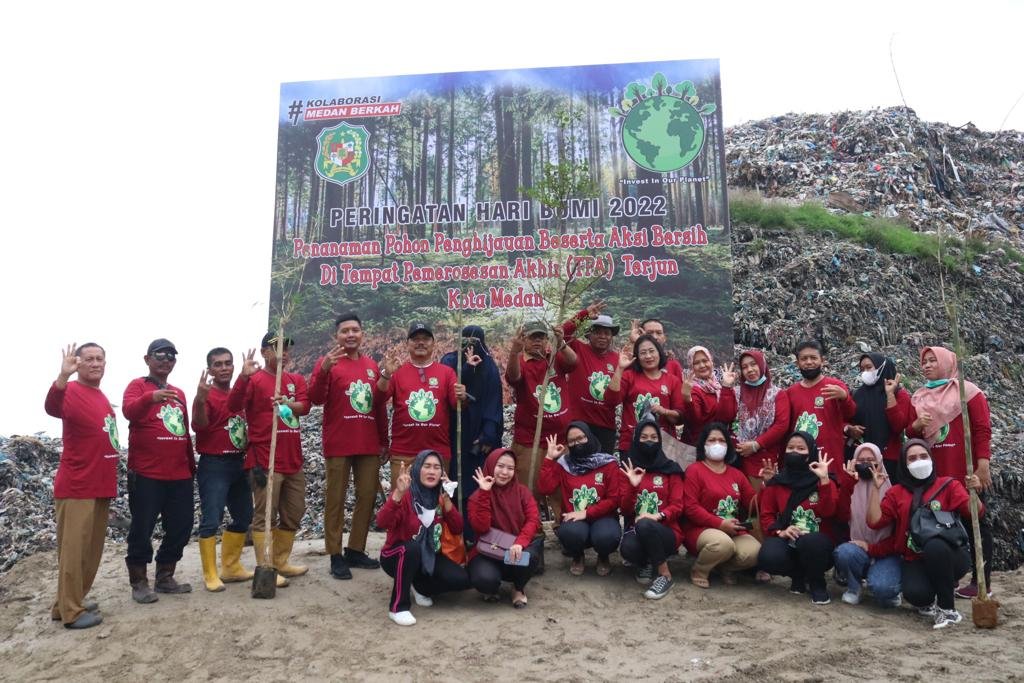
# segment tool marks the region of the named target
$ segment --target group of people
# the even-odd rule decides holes
[[[983,494],[991,486],[989,413],[984,393],[964,381],[975,469],[968,473],[955,353],[936,345],[920,351],[926,385],[910,395],[889,357],[864,353],[858,390],[823,374],[824,352],[818,341],[800,342],[795,353],[802,380],[785,389],[774,385],[763,353],[751,349],[716,370],[711,350],[699,345],[688,350],[684,365],[668,351],[664,323],[654,319],[634,322],[623,347],[614,342],[620,330],[598,301],[556,327],[530,321],[512,337],[503,374],[478,325],[462,329],[459,346],[437,361],[431,324],[415,321],[408,330],[405,356],[389,352],[379,364],[363,352],[363,323],[355,312],[337,317],[333,346],[317,361],[309,378],[287,371],[291,341],[269,333],[247,353],[234,384],[234,356],[223,346],[210,350],[189,416],[184,391],[167,383],[178,353],[168,339],[153,340],[143,358],[149,372],[126,388],[121,409],[129,422],[128,489],[131,522],[126,559],[132,598],[142,604],[192,589],[174,576],[193,527],[193,480],[200,496],[199,547],[206,590],[253,577],[240,561],[249,530],[259,564],[275,567],[279,587],[309,570],[291,562],[292,546],[306,507],[300,420],[314,404],[323,405],[324,533],[332,577],[351,580],[353,569],[383,569],[393,580],[388,615],[398,625],[413,625],[412,603],[428,607],[439,594],[474,588],[489,601],[501,601],[501,583],[509,582],[513,607],[526,608],[528,581],[544,571],[544,525],[548,518],[574,577],[586,572],[585,550],[594,549],[598,577],[612,573],[610,556],[617,551],[651,600],[665,597],[674,583],[668,560],[683,547],[694,558],[689,581],[708,589],[714,576],[728,586],[747,573],[758,583],[783,575],[816,605],[830,602],[825,573],[833,566],[846,603],[858,604],[866,588],[885,607],[909,601],[940,628],[961,620],[953,598],[977,596],[977,580],[957,586],[973,563],[973,537],[921,536],[916,521],[921,510],[969,515],[969,488]],[[65,349],[60,373],[46,397],[46,412],[64,421],[64,449],[54,486],[60,571],[52,617],[72,629],[100,624],[98,605],[85,601],[101,558],[109,499],[116,495],[119,442],[114,411],[99,387],[107,358],[101,346],[91,343]],[[378,560],[365,554],[382,464],[390,461],[391,485],[375,522],[387,535]],[[512,435],[504,435],[502,374],[516,402]],[[348,480],[354,480],[355,504],[347,544],[342,544]],[[153,584],[149,582],[153,531],[159,517],[163,528]],[[981,547],[988,586],[991,527],[983,514]],[[216,546],[225,508],[229,513],[218,569]],[[266,533],[272,535],[272,557],[262,557]],[[269,474],[272,431],[276,431],[272,478]]]

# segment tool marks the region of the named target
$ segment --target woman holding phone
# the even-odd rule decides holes
[[[499,602],[499,588],[502,580],[513,584],[512,603],[515,608],[525,608],[528,601],[524,588],[536,571],[543,553],[543,536],[537,536],[540,526],[539,511],[532,493],[517,480],[515,455],[512,449],[498,448],[492,450],[474,476],[478,488],[468,500],[468,520],[478,540],[469,553],[468,573],[471,584],[489,602]]]

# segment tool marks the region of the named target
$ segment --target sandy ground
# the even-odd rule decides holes
[[[25,559],[0,579],[0,677],[4,680],[255,680],[259,681],[370,680],[705,680],[728,681],[777,680],[1024,681],[1024,570],[995,576],[1002,607],[1000,628],[980,631],[970,623],[969,602],[958,601],[966,621],[937,633],[910,608],[886,611],[867,605],[852,607],[839,602],[840,588],[832,586],[833,604],[813,607],[807,597],[790,595],[782,578],[765,587],[744,583],[727,589],[716,582],[706,592],[687,583],[689,560],[676,558],[671,564],[678,583],[660,603],[646,600],[630,572],[613,559],[614,573],[605,579],[595,576],[591,556],[584,577],[570,577],[566,559],[552,546],[547,547],[548,571],[529,585],[530,607],[514,611],[509,602],[485,605],[474,591],[437,599],[433,608],[412,607],[419,621],[413,628],[398,628],[386,618],[386,605],[391,583],[383,571],[356,571],[352,582],[331,579],[321,540],[297,543],[296,556],[311,569],[268,602],[250,598],[249,584],[229,584],[225,592],[208,594],[201,585],[197,544],[189,544],[177,575],[192,582],[195,593],[164,597],[150,606],[131,602],[121,544],[108,544],[91,598],[99,601],[105,620],[101,626],[78,633],[48,619],[56,584],[55,555],[47,552]],[[382,534],[371,534],[369,551],[375,556],[383,540]],[[251,566],[251,549],[242,558]]]

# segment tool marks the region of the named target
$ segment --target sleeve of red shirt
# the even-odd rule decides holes
[[[392,495],[388,494],[384,503],[377,513],[376,524],[379,528],[387,530],[393,529],[397,529],[401,521],[402,516],[400,504],[394,502]]]
[[[961,517],[966,521],[965,526],[968,526],[971,515],[970,510],[970,496],[966,488],[958,481],[952,480],[947,486],[943,493],[945,498],[943,509],[951,510],[956,510]],[[980,518],[984,513],[984,507],[979,498],[978,505],[978,512]]]
[[[908,428],[911,422],[909,416],[912,409],[909,393],[901,389],[897,391],[895,398],[896,402],[894,406],[886,408],[886,418],[891,431],[898,434]]]
[[[666,376],[674,379],[669,382],[672,388],[670,393],[668,409],[679,411],[681,419],[685,404],[682,392],[682,382],[670,374]]]
[[[251,384],[249,377],[245,375],[240,375],[237,379],[229,395],[228,402],[228,409],[232,412],[240,411],[245,409]]]
[[[525,516],[525,520],[522,528],[516,539],[516,544],[526,547],[530,544],[541,527],[539,509],[533,496],[525,486],[521,486],[520,491],[520,496],[524,508]]]
[[[785,490],[779,486],[765,486],[760,492],[759,496],[760,508],[759,518],[763,533],[766,537],[778,535],[778,530],[772,529],[772,525],[775,523],[779,513],[777,492]]]
[[[321,373],[321,369],[324,359],[322,357],[317,360],[309,380],[309,388],[308,393],[310,401],[315,405],[323,405],[327,398],[330,380],[330,373]]]
[[[486,534],[492,525],[491,499],[490,490],[478,489],[470,497],[468,501],[468,508],[467,513],[470,526],[477,535]]]
[[[666,522],[678,519],[683,515],[684,509],[684,489],[685,481],[683,477],[676,475],[668,475],[668,499],[667,504],[662,507],[660,511],[666,515]]]
[[[684,478],[683,487],[683,513],[689,521],[699,527],[718,529],[722,522],[721,518],[705,509],[700,502],[700,484],[699,477],[691,475]]]
[[[562,328],[565,338],[570,339],[575,333],[578,327],[578,324],[589,317],[589,315],[586,309],[582,309],[575,314],[572,318],[563,323]]]
[[[388,436],[387,393],[379,391],[376,379],[373,384],[374,418],[380,444],[382,448],[387,448],[389,444]],[[379,368],[376,375],[379,377]]]
[[[125,418],[130,421],[139,419],[145,416],[152,402],[152,397],[156,390],[144,391],[142,382],[133,381],[129,384],[124,393],[122,404],[122,412]]]
[[[298,416],[303,416],[308,414],[311,408],[311,404],[308,395],[307,386],[305,378],[301,375],[295,374],[295,396],[294,401],[300,404],[300,408],[292,411]]]
[[[620,489],[622,493],[620,500],[619,507],[626,516],[631,516],[636,508],[637,488],[633,486],[627,477]]]
[[[66,393],[66,389],[58,389],[54,381],[50,386],[45,400],[44,407],[47,414],[56,418],[63,418],[63,404]]]
[[[967,404],[971,433],[972,454],[975,460],[991,459],[991,424],[990,411],[985,393],[979,393]]]
[[[505,380],[511,388],[515,389],[525,385],[525,378],[524,367],[525,363],[521,353],[520,355],[519,362],[520,374],[518,380],[512,381],[508,374],[508,365],[506,368],[504,375]]]
[[[595,519],[603,517],[617,510],[622,496],[622,483],[623,476],[617,466],[613,464],[612,468],[606,465],[599,469],[605,472],[608,479],[605,496],[595,504],[586,508],[586,519]]]
[[[557,464],[555,460],[544,457],[541,463],[537,484],[537,492],[541,495],[551,495],[557,490],[561,480],[561,472],[564,471],[561,466]]]
[[[786,392],[781,391],[776,394],[775,411],[774,421],[770,427],[755,439],[759,446],[759,451],[772,451],[777,449],[788,434],[791,412],[790,398]]]
[[[838,492],[838,488],[834,481],[828,479],[823,482],[819,481],[818,489],[819,491],[820,503],[815,510],[823,517],[832,517],[837,514]]]
[[[874,523],[867,519],[868,526],[873,529],[882,529],[894,523],[898,515],[898,508],[896,500],[895,487],[891,487],[886,493],[880,503],[881,517]]]
[[[725,423],[727,425],[731,425],[736,418],[737,410],[737,405],[735,393],[731,387],[723,387],[715,411],[714,420]]]

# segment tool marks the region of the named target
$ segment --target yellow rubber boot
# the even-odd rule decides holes
[[[294,577],[303,575],[308,572],[308,567],[300,565],[290,565],[288,562],[292,551],[295,535],[295,531],[286,531],[279,529],[273,529],[273,545],[274,565],[280,575],[288,577]]]
[[[204,583],[207,590],[211,592],[219,592],[225,590],[225,586],[218,576],[216,560],[216,547],[217,541],[216,536],[212,536],[199,539],[199,545]]]
[[[272,566],[270,562],[264,557],[265,532],[252,531],[253,541],[253,546],[257,561],[257,565],[264,566]],[[289,581],[278,571],[276,578],[276,587],[281,588],[289,586]],[[276,543],[274,549],[276,552]]]
[[[251,580],[254,572],[247,571],[240,562],[240,557],[244,547],[246,533],[224,531],[221,541],[221,568],[220,579],[225,582],[239,582]]]

